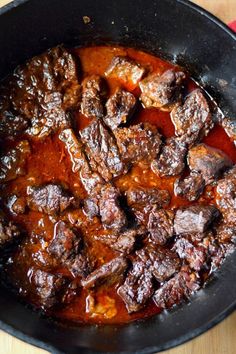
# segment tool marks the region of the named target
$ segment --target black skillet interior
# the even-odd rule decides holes
[[[95,44],[119,44],[136,47],[158,55],[182,65],[190,70],[194,78],[201,82],[216,100],[226,115],[236,119],[236,79],[235,75],[236,61],[236,36],[216,19],[201,9],[184,0],[95,0],[19,0],[0,11],[0,77],[4,76],[25,60],[59,43],[64,43],[69,46],[81,46]],[[84,326],[73,328],[59,326],[40,316],[17,300],[14,295],[2,287],[0,295],[0,327],[19,338],[54,352],[75,353],[115,352],[138,353],[153,353],[179,344],[201,333],[221,320],[236,307],[236,251],[225,263],[212,281],[194,297],[189,304],[177,307],[169,313],[165,313],[145,321],[118,327],[110,326]],[[82,16],[89,16],[92,21],[88,24],[84,24]]]

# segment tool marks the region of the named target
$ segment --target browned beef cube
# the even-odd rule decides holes
[[[52,307],[59,303],[65,289],[66,282],[65,279],[60,276],[49,273],[46,272],[39,269],[34,269],[31,271],[32,277],[31,275],[31,280],[36,288],[36,292],[38,296],[40,304],[44,309],[47,309]]]
[[[102,96],[104,96],[105,90],[104,91],[104,86],[102,80],[102,78],[97,75],[94,75],[87,77],[83,80],[82,85],[82,92],[81,111],[83,114],[89,118],[99,118],[103,117],[104,111],[102,100]]]
[[[181,271],[168,281],[155,292],[153,299],[157,306],[164,309],[166,308],[170,308],[174,305],[179,303],[183,300],[187,298],[188,299],[192,293],[196,292],[200,287],[198,281],[197,275],[189,269],[181,269]]]
[[[72,205],[75,199],[70,193],[61,187],[61,185],[55,184],[47,184],[39,186],[31,187],[28,190],[28,194],[27,201],[28,207],[32,210],[42,212],[51,215],[58,214],[63,211],[68,207]]]
[[[173,248],[178,254],[181,259],[185,259],[189,264],[189,266],[193,269],[199,272],[202,268],[207,266],[207,262],[208,258],[207,250],[201,245],[196,246],[194,245],[189,241],[185,238],[179,238],[175,243],[174,248]]]
[[[131,208],[132,211],[138,220],[142,223],[147,221],[148,216],[151,211],[155,206],[159,208],[163,206],[168,205],[170,201],[170,196],[168,190],[160,190],[156,188],[144,188],[138,187],[140,188],[130,188],[126,193],[127,199],[127,203]]]
[[[226,132],[229,137],[233,140],[235,145],[236,145],[236,121],[230,118],[226,117],[222,120],[222,126]]]
[[[112,60],[105,72],[105,75],[109,77],[119,79],[127,83],[135,85],[141,80],[145,72],[145,70],[141,65],[137,63],[133,60],[127,57],[123,56],[117,56],[112,59]]]
[[[85,189],[89,194],[93,192],[97,189],[100,189],[105,182],[98,172],[92,170],[86,155],[85,154],[83,145],[81,141],[77,139],[72,129],[64,129],[59,136],[60,140],[65,144],[65,147],[69,155],[70,159],[72,163],[72,171],[75,173],[80,171],[80,178],[83,185]]]
[[[219,211],[214,206],[194,205],[189,207],[177,210],[174,221],[174,229],[176,234],[182,234],[199,233],[203,233],[215,219],[215,218],[219,216]]]
[[[211,265],[210,274],[218,269],[224,261],[227,256],[235,251],[235,244],[233,244],[229,242],[230,243],[221,243],[216,249],[214,253],[212,253],[211,258]]]
[[[7,221],[5,216],[0,214],[0,249],[3,247],[18,241],[21,235],[20,231],[16,225],[10,221]]]
[[[55,225],[54,230],[54,236],[48,246],[47,251],[51,254],[56,258],[60,260],[64,263],[67,260],[72,256],[77,254],[79,251],[79,249],[81,241],[81,237],[77,235],[62,221],[58,221]]]
[[[150,271],[142,261],[137,260],[133,262],[133,267],[129,272],[123,285],[119,286],[117,293],[122,299],[125,303],[128,312],[130,313],[138,311],[143,308],[148,300],[152,295],[154,290],[153,285],[152,279],[153,277]]]
[[[174,184],[174,192],[176,196],[180,196],[190,201],[194,201],[198,199],[203,192],[203,191],[205,187],[205,183],[203,177],[200,173],[195,171],[191,171],[190,175],[186,177],[183,179],[177,179]]]
[[[156,279],[157,281],[162,282],[168,279],[177,272],[180,268],[180,260],[177,254],[167,248],[159,246],[154,246],[153,244],[149,244],[142,249],[136,252],[138,256]]]
[[[68,268],[74,276],[86,276],[90,270],[87,257],[85,255],[82,249],[82,240],[80,235],[66,225],[63,221],[60,221],[55,224],[54,229],[54,237],[49,244],[47,248],[48,253],[55,257],[60,263]]]
[[[182,138],[177,138],[171,137],[173,138],[167,139],[166,143],[161,151],[161,153],[157,160],[152,161],[152,168],[153,172],[162,177],[165,176],[173,176],[181,174],[185,167],[185,159],[187,151],[186,144]]]
[[[104,120],[105,124],[110,127],[110,129],[114,130],[122,124],[125,124],[131,117],[134,111],[134,108],[136,104],[136,100],[135,96],[131,93],[122,89],[117,89],[115,93],[109,98],[106,104],[107,113],[103,120]]]
[[[89,158],[90,164],[93,170],[96,171],[107,181],[111,180],[114,177],[121,175],[125,170],[125,166],[120,157],[119,151],[114,138],[110,133],[99,120],[94,120],[89,126],[83,129],[80,133],[82,140],[85,145],[85,150]]]
[[[107,245],[116,251],[127,254],[131,252],[135,246],[136,240],[141,240],[142,236],[146,234],[146,230],[142,227],[138,227],[140,228],[133,228],[125,231],[121,233],[120,232],[116,232],[108,233],[96,236],[96,239]]]
[[[19,176],[24,175],[26,172],[25,168],[27,156],[30,154],[30,147],[28,141],[24,140],[17,144],[15,148],[13,148],[6,152],[6,154],[2,155],[0,158],[0,182],[7,182],[15,179]]]
[[[192,91],[186,99],[183,105],[180,105],[174,108],[171,113],[171,118],[173,123],[175,127],[175,132],[177,136],[185,135],[186,142],[191,144],[198,140],[207,135],[210,130],[213,126],[212,116],[210,110],[208,103],[201,90],[197,89]]]
[[[14,194],[15,195],[10,196],[7,201],[6,205],[11,213],[16,214],[16,215],[23,214],[25,213],[26,205],[26,199],[23,197],[18,197],[18,196]]]
[[[8,136],[16,129],[20,128],[20,133],[28,121],[29,127],[27,131],[30,135],[34,135],[39,137],[43,137],[60,128],[70,125],[70,120],[68,115],[68,111],[77,106],[79,86],[77,78],[77,65],[72,55],[61,46],[52,49],[30,60],[23,66],[18,67],[12,76],[7,81],[4,85],[8,88],[4,97],[3,102],[0,106],[1,128]],[[17,116],[17,123],[12,118],[12,116]],[[7,133],[7,126],[12,126]],[[11,116],[9,121],[6,116]]]
[[[225,173],[225,177],[219,181],[217,186],[216,193],[216,199],[218,206],[224,217],[227,221],[228,222],[233,224],[236,225],[236,166],[234,166],[226,175]]]
[[[127,219],[125,214],[120,205],[120,194],[118,190],[116,188],[109,184],[107,184],[101,189],[99,201],[99,210],[102,223],[102,224],[106,227],[104,228],[121,230],[127,223]]]
[[[128,128],[119,128],[114,132],[117,142],[122,158],[125,162],[129,162],[136,163],[141,161],[148,162],[152,161],[157,155],[159,151],[161,143],[160,135],[156,127],[148,123],[139,123],[141,124],[134,125]]]
[[[118,283],[122,280],[125,272],[128,266],[127,260],[123,257],[118,257],[114,259],[113,259],[109,262],[103,265],[99,268],[94,271],[86,278],[81,281],[82,286],[85,288],[91,288],[100,285],[104,283],[110,283],[108,284]]]
[[[155,207],[149,215],[148,225],[147,228],[150,234],[151,239],[155,244],[159,245],[163,245],[166,243],[168,239],[172,237],[174,233],[173,226],[174,213],[172,211],[163,209],[158,210]]]
[[[3,138],[9,136],[16,136],[21,134],[27,129],[29,125],[29,121],[24,117],[9,109],[11,109],[8,102],[8,97],[3,97],[8,95],[6,94],[1,96],[1,87],[0,89],[0,138]]]
[[[145,108],[153,107],[160,108],[164,110],[170,110],[173,108],[173,104],[181,100],[182,96],[181,91],[184,79],[186,78],[185,74],[181,71],[177,72],[172,69],[166,71],[161,75],[154,73],[150,75],[141,81],[139,85],[142,93],[140,98]]]
[[[95,194],[90,196],[83,201],[83,210],[85,214],[90,220],[96,216],[99,216],[100,212],[99,207],[99,199],[100,195],[99,194]]]
[[[191,170],[196,171],[201,173],[204,179],[206,184],[211,183],[216,178],[228,167],[232,165],[232,163],[226,154],[219,150],[211,147],[204,144],[200,144],[193,147],[189,150],[188,157],[188,163]]]

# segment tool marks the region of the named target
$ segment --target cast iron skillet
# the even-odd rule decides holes
[[[0,77],[4,76],[20,63],[52,46],[63,43],[69,46],[79,46],[95,44],[119,44],[131,46],[153,53],[180,64],[189,69],[195,79],[201,82],[216,100],[226,115],[236,119],[236,79],[235,75],[236,61],[236,36],[218,20],[200,8],[185,0],[28,0],[18,0],[3,8],[0,12]],[[233,253],[207,286],[193,297],[191,302],[174,308],[171,312],[162,314],[148,320],[123,326],[84,326],[71,328],[54,323],[28,308],[3,287],[0,291],[0,328],[19,338],[53,352],[70,354],[79,353],[113,352],[126,353],[154,353],[180,344],[202,333],[220,321],[236,308],[236,252]],[[91,17],[90,24],[85,25],[81,17],[85,15]]]

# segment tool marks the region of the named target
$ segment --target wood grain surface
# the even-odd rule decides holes
[[[164,354],[236,354],[236,312],[221,323],[220,324],[199,337],[189,342],[178,347],[164,352]],[[226,23],[236,19],[236,0],[196,0],[191,2],[193,2],[203,7],[218,17]],[[0,354],[46,354],[47,352],[25,343],[1,331],[0,332]],[[0,0],[0,7],[10,2],[9,0]]]

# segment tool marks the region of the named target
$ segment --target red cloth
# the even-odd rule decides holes
[[[236,32],[236,21],[232,21],[234,22],[229,23],[229,27],[234,31]]]

